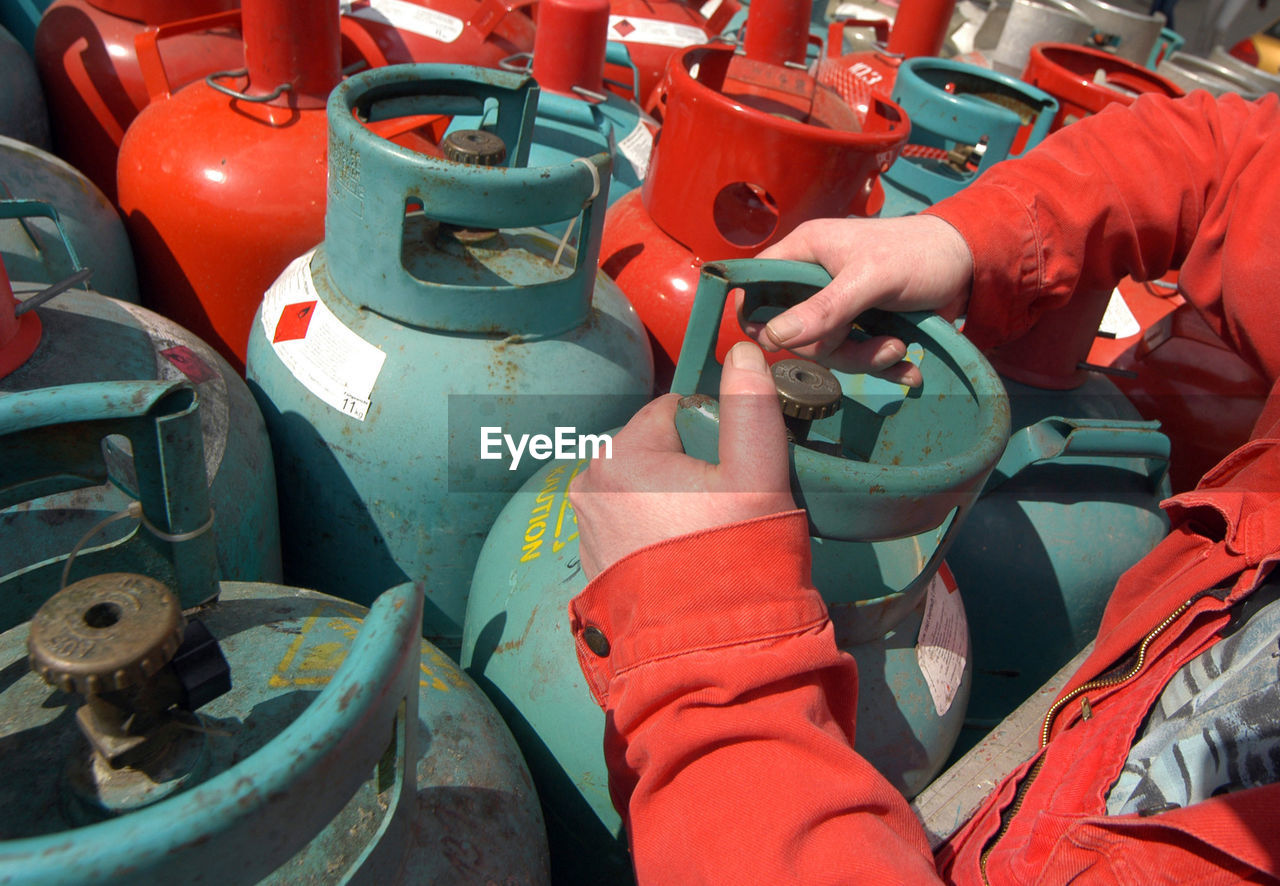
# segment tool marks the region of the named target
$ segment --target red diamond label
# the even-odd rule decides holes
[[[306,302],[289,304],[284,306],[273,337],[273,343],[303,339],[306,335],[311,319],[315,312],[316,300]]]
[[[192,381],[198,384],[204,383],[215,377],[215,373],[199,356],[186,346],[178,345],[161,351],[162,355],[168,359],[170,363],[178,369]]]
[[[624,19],[613,25],[612,29],[620,36],[624,38],[638,29],[628,21]]]

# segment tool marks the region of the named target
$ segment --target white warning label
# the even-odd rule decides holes
[[[1100,323],[1099,332],[1110,337],[1119,338],[1126,338],[1141,333],[1141,327],[1118,288],[1114,288],[1104,315]]]
[[[347,327],[320,299],[311,277],[310,265],[314,250],[293,261],[265,294],[260,317],[265,333],[280,360],[301,384],[330,406],[357,420],[364,421],[371,401],[371,395],[386,356],[384,352]]]
[[[653,135],[641,119],[629,134],[617,143],[617,148],[623,155],[635,170],[638,177],[643,181],[647,174],[650,156],[653,144]]]
[[[608,39],[613,41],[657,45],[679,48],[707,43],[710,38],[702,29],[694,26],[641,17],[611,15],[609,18]]]
[[[932,580],[928,589],[925,610],[917,641],[917,661],[929,690],[938,716],[944,716],[951,706],[959,688],[969,652],[969,636],[964,608],[953,578],[944,566]]]
[[[443,43],[452,43],[463,33],[464,23],[461,19],[442,12],[402,0],[367,0],[367,2],[352,5],[343,11],[348,15],[390,25],[395,28],[430,38]]]

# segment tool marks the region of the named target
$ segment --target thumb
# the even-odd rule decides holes
[[[789,474],[786,434],[776,388],[772,374],[759,348],[754,343],[740,342],[729,351],[724,364],[720,385],[719,457],[721,468],[731,477],[736,478],[738,488],[749,485],[753,491],[789,491]]]

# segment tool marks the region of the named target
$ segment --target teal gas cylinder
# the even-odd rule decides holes
[[[911,137],[901,156],[881,177],[886,197],[880,216],[895,217],[914,214],[963,188],[997,162],[1019,155],[1044,139],[1058,110],[1058,102],[1047,93],[1004,74],[973,65],[930,57],[915,57],[902,62],[891,94],[911,120]]]
[[[50,133],[47,109],[34,63],[28,48],[24,48],[5,27],[0,26],[0,83],[5,84],[5,90],[0,95],[0,134],[43,149],[50,148]]]
[[[1169,524],[1158,503],[1171,494],[1167,471],[1170,444],[1157,423],[1144,421],[1114,383],[1096,374],[1072,391],[1049,391],[1005,379],[1015,432],[949,553],[948,562],[965,593],[974,664],[973,688],[957,755],[971,747],[1094,638],[1117,578],[1163,539]]]
[[[482,459],[483,427],[517,440],[567,427],[588,435],[623,423],[651,391],[652,365],[647,339],[631,306],[596,267],[609,160],[607,152],[553,167],[525,166],[538,90],[532,79],[506,72],[455,66],[412,65],[377,69],[353,76],[335,90],[329,100],[329,181],[325,242],[293,263],[268,291],[250,335],[248,373],[266,417],[279,478],[286,571],[288,580],[366,605],[384,587],[411,579],[426,582],[425,636],[452,653],[457,650],[473,566],[489,527],[505,501],[539,466],[533,457],[507,458],[499,445]],[[478,112],[496,106],[495,133],[456,134],[445,141],[453,155],[496,167],[441,160],[413,152],[373,135],[362,123],[410,114]],[[582,249],[560,251],[554,238],[527,226],[571,219],[585,232]]]
[[[540,88],[528,163],[532,166],[559,166],[605,151],[612,152],[612,168],[606,202],[608,206],[643,183],[657,125],[637,104],[606,90],[604,78],[605,64],[618,65],[632,73],[632,83],[626,87],[638,93],[638,74],[624,43],[607,43],[610,14],[609,0],[540,0],[533,53],[516,55],[503,62],[509,70],[530,71]],[[479,116],[454,116],[448,131],[492,128],[491,122]],[[553,234],[563,235],[567,221],[542,226]]]
[[[0,738],[0,881],[16,884],[102,884],[195,882],[545,883],[547,862],[542,823],[526,769],[502,720],[470,681],[419,635],[422,593],[408,584],[383,593],[369,610],[319,593],[267,583],[217,582],[213,552],[218,526],[204,485],[199,393],[187,380],[72,385],[0,396],[0,486],[7,504],[81,469],[110,434],[131,439],[143,490],[129,537],[82,550],[68,576],[47,575],[23,613],[6,596],[0,640]],[[51,458],[50,439],[78,441],[58,452]],[[0,525],[0,546],[22,543]]]
[[[223,576],[231,580],[278,581],[281,576],[279,529],[270,446],[262,418],[244,381],[202,341],[158,314],[95,292],[73,288],[32,309],[45,285],[16,282],[17,305],[0,264],[0,308],[11,320],[19,310],[19,327],[34,326],[34,335],[29,341],[20,336],[6,343],[0,334],[0,398],[52,386],[109,384],[125,380],[186,380],[195,386],[201,397],[205,481],[220,521],[216,557]],[[96,524],[128,508],[142,493],[127,440],[110,438],[104,459],[93,459],[43,495],[0,508],[0,526],[13,543],[0,545],[0,587],[6,595],[38,594],[46,571],[60,569],[70,551]],[[127,527],[119,522],[107,525],[91,541],[97,545],[118,539]],[[54,439],[49,452],[59,453],[74,441]]]
[[[138,283],[131,246],[119,214],[101,191],[79,171],[59,158],[30,145],[0,135],[0,254],[12,279],[55,283],[82,267],[93,268],[95,289],[103,294],[133,303],[139,302]],[[56,220],[43,207],[37,214],[26,213],[20,208],[3,208],[14,200],[39,202],[55,210]]]
[[[915,393],[870,377],[837,374],[841,410],[814,422],[791,449],[793,493],[811,520],[814,583],[827,599],[839,644],[860,661],[858,748],[901,790],[914,795],[938,772],[961,728],[969,671],[963,603],[941,561],[965,513],[1006,444],[1009,410],[996,375],[971,345],[938,317],[870,312],[858,321],[868,332],[898,335],[908,341],[926,381]],[[629,864],[619,818],[609,798],[603,751],[605,719],[590,696],[579,669],[567,620],[567,602],[584,587],[574,515],[566,494],[571,479],[588,461],[553,462],[535,475],[504,509],[487,538],[472,584],[461,662],[506,718],[527,757],[545,807],[555,876],[574,882],[611,882],[627,876]],[[718,375],[713,349],[729,288],[745,289],[748,316],[796,302],[831,280],[818,266],[745,260],[705,265],[672,389],[689,396],[676,419],[686,452],[711,461],[717,452]]]

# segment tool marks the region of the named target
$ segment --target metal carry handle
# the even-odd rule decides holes
[[[51,204],[33,200],[0,200],[0,219],[19,219],[34,217],[47,218],[53,222],[65,248],[73,269],[77,271],[85,270],[55,208]]]
[[[134,42],[139,68],[150,102],[169,98],[173,91],[157,45],[160,40],[188,33],[210,30],[224,27],[241,28],[241,11],[237,8],[229,11],[172,22],[150,27],[135,36]],[[214,89],[224,90],[211,83]]]
[[[1005,482],[1030,467],[1070,457],[1096,457],[1140,459],[1143,467],[1143,473],[1153,490],[1158,488],[1167,474],[1170,454],[1170,440],[1159,429],[1159,421],[1136,421],[1079,419],[1051,416],[1019,430],[1012,435],[983,492],[988,494]]]
[[[871,311],[859,316],[857,323],[869,335],[887,334],[923,346],[922,387],[891,398],[883,394],[851,396],[856,377],[839,374],[845,394],[845,410],[824,422],[838,422],[843,438],[872,437],[872,456],[865,461],[831,455],[801,446],[790,446],[793,494],[808,512],[812,535],[842,540],[871,540],[909,536],[932,530],[970,507],[1005,448],[1009,432],[1009,406],[1001,382],[989,363],[951,324],[933,314]],[[719,412],[707,403],[717,395],[721,368],[713,356],[719,328],[730,289],[744,290],[744,316],[750,317],[762,308],[790,308],[830,283],[831,277],[818,265],[749,259],[704,265],[671,390],[686,396],[702,394],[681,411],[676,423],[691,455],[715,462]],[[895,457],[889,456],[895,441],[904,441]],[[954,427],[939,427],[945,417]]]
[[[100,442],[109,435],[122,435],[130,441],[137,475],[141,516],[152,527],[78,555],[70,580],[107,571],[145,572],[175,588],[184,609],[217,596],[217,565],[210,506],[197,395],[192,383],[185,381],[106,381],[51,387],[0,395],[0,441],[6,456],[0,460],[0,509],[51,494],[106,482],[108,474]],[[6,621],[25,621],[57,585],[65,557],[39,562],[10,576],[6,583]],[[29,608],[24,617],[12,615],[18,607]]]

